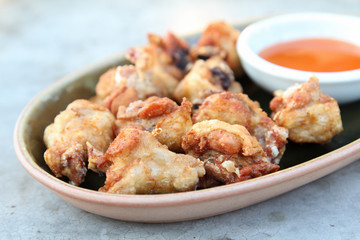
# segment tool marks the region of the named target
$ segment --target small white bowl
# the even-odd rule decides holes
[[[242,62],[244,68],[249,77],[265,89],[271,92],[280,89],[284,90],[295,83],[301,83],[307,81],[310,77],[314,75],[318,77],[322,91],[334,98],[340,103],[348,103],[360,99],[360,69],[347,71],[326,73],[322,72],[311,72],[291,69],[274,64],[262,58],[258,55],[263,49],[277,43],[306,38],[330,38],[345,41],[360,46],[360,17],[329,13],[307,12],[305,13],[296,13],[277,16],[258,21],[250,25],[241,33],[237,43],[237,50]]]

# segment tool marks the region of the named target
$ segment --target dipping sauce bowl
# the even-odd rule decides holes
[[[259,56],[260,52],[273,45],[303,39],[331,39],[346,42],[360,47],[360,17],[347,15],[329,13],[313,12],[307,12],[303,13],[296,13],[276,16],[264,19],[251,24],[241,33],[237,43],[237,50],[242,62],[245,71],[252,80],[266,90],[270,92],[280,89],[284,90],[295,83],[301,83],[307,81],[310,77],[315,75],[319,80],[320,86],[322,91],[334,98],[341,104],[352,102],[360,99],[360,69],[332,72],[317,72],[298,70],[281,66],[270,62]]]

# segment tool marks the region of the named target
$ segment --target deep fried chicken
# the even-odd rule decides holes
[[[233,125],[219,120],[207,120],[194,124],[192,128],[183,138],[182,146],[186,153],[203,161],[206,171],[205,177],[201,182],[201,187],[210,187],[218,184],[216,183],[227,184],[243,181],[252,178],[258,177],[278,170],[279,166],[275,164],[270,163],[266,155],[258,141],[242,126],[237,124]]]
[[[180,107],[173,101],[168,98],[151,97],[143,101],[136,101],[130,104],[127,108],[123,106],[119,108],[117,115],[116,125],[118,133],[123,128],[129,126],[140,126],[147,131],[152,132],[161,143],[167,145],[171,151],[180,152],[183,151],[181,147],[182,136],[192,127],[191,112],[192,104],[184,98]]]
[[[206,97],[214,93],[226,91],[236,92],[237,93],[242,92],[242,88],[240,84],[236,82],[232,71],[229,67],[224,61],[217,57],[213,57],[205,61],[201,60],[196,61],[192,69],[191,70],[180,83],[177,87],[174,93],[174,98],[179,102],[185,97],[193,104],[197,106],[201,104]]]
[[[136,66],[125,65],[110,69],[100,77],[99,81],[96,87],[96,97],[92,99],[95,102],[102,102],[116,115],[119,106],[127,106],[132,102],[138,100],[145,100],[148,96],[171,97],[179,81],[185,75],[192,60],[189,54],[189,47],[187,43],[169,31],[163,38],[153,34],[148,34],[149,44],[141,48],[132,48],[127,51],[126,56]]]
[[[104,107],[100,105],[92,103],[86,100],[75,100],[62,112],[55,118],[54,123],[50,125],[45,129],[44,136],[45,143],[48,148],[44,154],[46,163],[57,177],[65,176],[69,178],[70,182],[75,185],[81,184],[84,180],[87,170],[86,166],[87,162],[87,149],[86,142],[90,143],[101,151],[105,151],[115,136],[113,130],[115,119],[113,115]]]
[[[242,75],[243,71],[238,54],[236,48],[236,42],[240,34],[241,33],[230,25],[222,21],[217,21],[209,24],[203,33],[197,44],[191,51],[191,55],[196,59],[201,59],[206,60],[212,56],[216,56],[220,57],[226,61],[237,77]]]
[[[320,143],[324,143],[328,141],[343,130],[339,107],[337,101],[328,95],[322,93],[319,86],[319,80],[315,77],[311,77],[308,82],[301,84],[297,84],[290,87],[286,91],[279,90],[274,92],[274,98],[270,103],[270,107],[273,112],[272,117],[278,125],[289,129],[289,139],[295,142],[301,143],[305,142]]]
[[[177,154],[168,150],[166,146],[161,144],[151,133],[136,128],[128,127],[123,129],[109,147],[104,155],[99,154],[99,150],[95,155],[94,150],[90,145],[89,151],[90,161],[95,171],[106,171],[106,180],[105,184],[99,191],[111,193],[132,194],[168,193],[195,190],[197,184],[199,180],[205,173],[203,163],[199,160],[189,155]]]
[[[146,78],[146,76],[134,66],[130,65],[126,65],[113,68],[109,70],[101,76],[98,83],[96,87],[96,94],[98,97],[103,99],[103,103],[115,116],[120,106],[128,106],[132,102],[138,100],[144,100],[151,96],[163,96],[166,92],[165,86],[159,86],[155,85],[151,78]]]
[[[237,94],[229,92],[220,93],[212,95],[207,98],[200,107],[198,112],[193,117],[193,122],[199,122],[211,119],[217,119],[232,124],[238,124],[244,126],[250,133],[253,136],[259,141],[269,160],[273,163],[277,163],[278,164],[285,150],[285,146],[287,142],[288,131],[284,128],[277,126],[260,107],[259,103],[250,99],[246,94]]]
[[[148,79],[159,89],[161,89],[161,96],[166,97],[171,97],[174,90],[177,85],[179,80],[181,80],[187,71],[188,65],[192,60],[189,54],[189,47],[187,43],[169,31],[163,38],[154,34],[148,34],[149,45],[139,48],[132,48],[127,51],[126,56],[132,63],[134,63],[139,73],[142,73],[144,78]]]

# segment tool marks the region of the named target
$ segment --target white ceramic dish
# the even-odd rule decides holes
[[[360,102],[342,107],[343,121],[345,131],[337,136],[331,143],[323,145],[301,145],[288,144],[281,166],[281,170],[275,173],[243,182],[209,189],[182,193],[155,195],[119,195],[104,193],[96,191],[104,182],[89,171],[84,184],[79,187],[69,184],[64,180],[55,177],[45,163],[43,156],[45,149],[42,137],[45,127],[53,121],[54,117],[72,101],[78,98],[88,98],[94,94],[94,88],[100,74],[112,66],[126,64],[123,54],[119,54],[87,67],[57,81],[38,95],[26,106],[18,120],[14,134],[14,144],[16,153],[22,165],[31,176],[66,201],[78,208],[100,215],[121,220],[141,222],[169,222],[196,219],[219,214],[239,209],[271,198],[296,188],[317,179],[338,169],[360,158],[360,129],[359,114],[352,109],[359,109]],[[251,84],[252,93],[250,96],[259,101],[262,106],[267,105],[271,95]],[[238,26],[241,30],[244,25]]]
[[[264,19],[249,25],[241,34],[237,43],[237,49],[245,70],[248,75],[258,84],[268,91],[272,92],[278,89],[285,89],[296,82],[300,83],[306,81],[313,75],[318,77],[322,91],[333,97],[340,103],[348,103],[360,99],[360,69],[348,71],[327,73],[300,71],[279,66],[269,62],[258,56],[258,53],[265,48],[277,43],[306,38],[329,38],[341,40],[360,46],[360,17],[328,13],[307,12],[282,15]]]

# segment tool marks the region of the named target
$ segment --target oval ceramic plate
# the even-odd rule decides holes
[[[76,72],[57,81],[42,92],[30,102],[19,117],[14,134],[14,142],[16,153],[22,165],[32,176],[70,204],[89,212],[108,217],[127,221],[148,222],[167,222],[194,219],[215,215],[239,209],[276,196],[296,188],[330,173],[360,158],[360,111],[360,101],[347,105],[341,106],[342,119],[345,130],[330,142],[324,145],[306,144],[301,145],[289,143],[280,164],[281,168],[278,172],[254,179],[234,184],[190,192],[154,195],[119,195],[104,193],[96,191],[104,183],[104,179],[89,171],[84,183],[79,187],[68,184],[65,179],[59,179],[55,177],[45,163],[43,156],[45,149],[43,141],[43,132],[46,126],[51,123],[56,115],[72,101],[79,98],[88,98],[94,95],[94,89],[100,75],[110,67],[127,63],[123,55],[119,54]],[[245,76],[241,81],[247,94],[253,99],[259,101],[264,110],[268,111],[268,105],[272,96],[255,85]],[[199,35],[195,34],[187,38],[190,43],[194,42]],[[241,31],[247,24],[236,25]]]

